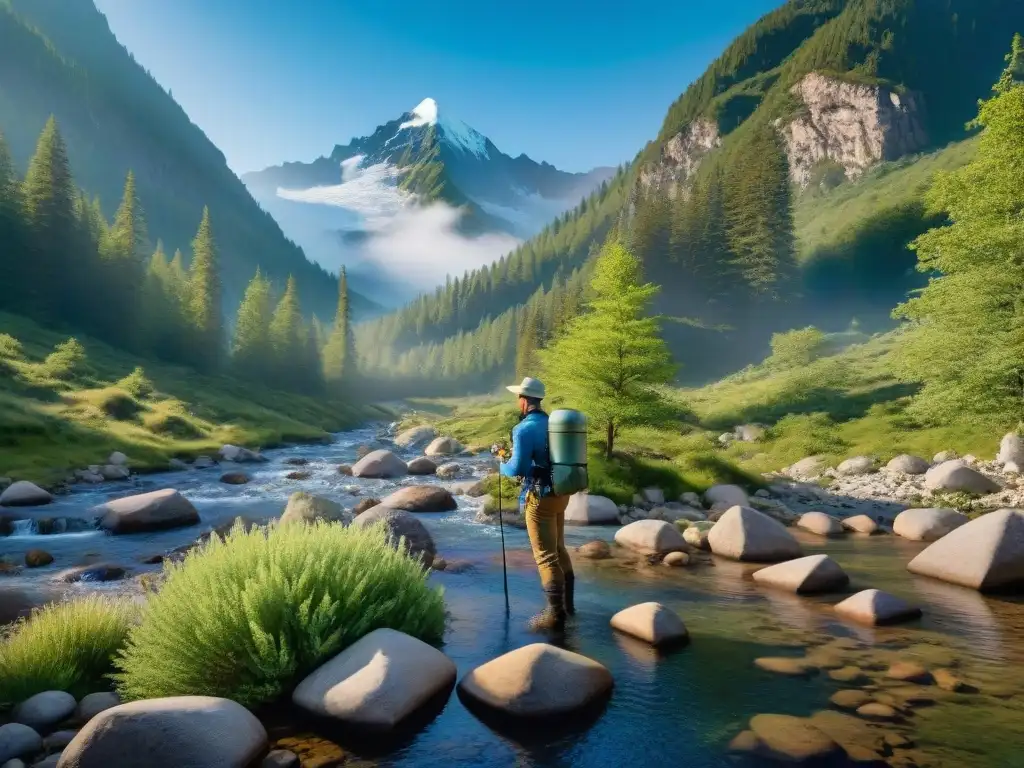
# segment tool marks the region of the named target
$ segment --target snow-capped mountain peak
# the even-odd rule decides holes
[[[409,114],[411,118],[399,125],[399,132],[411,128],[417,128],[425,126],[437,126],[442,138],[454,148],[484,158],[488,157],[487,140],[484,136],[462,121],[440,112],[437,102],[429,97],[419,103]]]

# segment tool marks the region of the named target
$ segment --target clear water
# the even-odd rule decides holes
[[[936,706],[918,710],[900,730],[915,740],[915,746],[894,756],[924,766],[996,768],[1024,767],[1024,604],[1013,598],[993,598],[908,574],[903,566],[923,546],[887,536],[833,540],[802,538],[808,552],[827,551],[849,572],[856,588],[881,587],[922,605],[926,618],[906,629],[859,629],[834,620],[829,600],[799,598],[759,588],[749,578],[750,567],[704,557],[685,569],[643,566],[618,560],[594,563],[577,558],[577,614],[566,636],[566,646],[606,664],[616,680],[609,706],[590,726],[562,734],[500,735],[470,714],[454,693],[439,716],[408,741],[381,755],[342,744],[348,761],[391,766],[566,766],[677,765],[699,768],[762,764],[726,755],[726,744],[758,712],[804,715],[827,708],[830,694],[843,687],[823,674],[804,681],[757,670],[752,661],[761,656],[796,655],[841,636],[856,641],[859,664],[884,668],[893,657],[923,660],[928,666],[955,666],[979,692],[945,697]],[[165,487],[177,487],[199,508],[202,526],[152,534],[112,537],[97,531],[36,535],[29,524],[15,524],[15,535],[0,538],[0,555],[22,556],[29,548],[42,547],[55,556],[54,565],[3,578],[0,588],[50,593],[57,570],[86,562],[112,562],[145,572],[141,560],[193,541],[201,531],[240,516],[261,519],[279,515],[290,492],[305,490],[335,498],[350,507],[358,499],[345,488],[380,497],[399,485],[429,481],[420,477],[391,481],[359,480],[337,474],[336,464],[354,462],[358,445],[373,442],[374,430],[343,433],[334,445],[297,447],[268,452],[270,463],[242,467],[254,480],[244,487],[219,484],[221,468],[149,477],[79,490],[47,507],[17,514],[33,521],[43,517],[88,517],[89,508],[109,498]],[[430,576],[445,592],[451,619],[444,650],[458,665],[460,677],[478,664],[538,639],[526,630],[527,619],[543,605],[525,531],[505,528],[511,613],[505,616],[499,529],[472,521],[480,501],[461,498],[458,512],[421,516],[435,538],[439,554],[462,567]],[[654,599],[679,612],[691,632],[690,646],[665,656],[613,632],[607,623],[616,610]],[[570,545],[613,536],[613,528],[569,528]],[[283,477],[295,468],[282,462],[293,455],[309,458],[310,480],[292,481]],[[307,736],[309,724],[297,719],[282,731]],[[124,588],[116,585],[78,585],[72,590]],[[486,471],[485,459],[473,463],[478,474]]]

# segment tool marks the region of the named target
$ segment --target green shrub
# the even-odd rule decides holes
[[[102,398],[99,402],[99,406],[105,415],[116,420],[127,421],[135,418],[142,409],[141,405],[127,393],[117,389],[113,389],[104,392]]]
[[[169,437],[188,440],[201,438],[206,434],[186,418],[173,414],[160,414],[146,420],[146,427],[153,433]]]
[[[11,626],[0,641],[0,707],[11,706],[39,692],[50,690],[64,690],[78,697],[93,692],[110,689],[110,682],[104,678],[113,671],[113,659],[126,640],[128,631],[136,615],[136,610],[130,604],[96,596],[50,604]]]
[[[125,700],[178,695],[210,695],[230,698],[249,706],[271,701],[285,694],[308,673],[370,631],[386,626],[434,643],[441,641],[445,625],[443,593],[428,586],[427,575],[418,562],[390,547],[383,528],[354,529],[321,522],[306,526],[271,526],[267,529],[234,527],[223,542],[216,536],[189,554],[182,563],[167,565],[167,578],[159,592],[150,598],[117,663],[117,688]]]
[[[7,359],[21,359],[23,355],[22,345],[17,338],[5,333],[0,333],[0,360]]]
[[[154,385],[146,376],[142,367],[140,366],[134,369],[132,373],[117,382],[116,386],[126,391],[134,397],[138,399],[143,399],[148,397],[154,392]]]
[[[86,352],[82,344],[73,337],[66,341],[56,345],[53,352],[48,355],[42,364],[42,372],[50,378],[66,380],[87,372],[88,368]]]
[[[768,362],[774,367],[787,368],[809,364],[821,356],[826,342],[825,333],[812,326],[803,329],[799,329],[773,335],[771,341],[772,354]]]

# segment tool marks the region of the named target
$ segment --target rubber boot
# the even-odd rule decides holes
[[[564,600],[564,590],[559,586],[555,586],[545,589],[548,604],[545,610],[533,617],[529,623],[530,629],[535,632],[549,631],[554,632],[560,632],[564,630],[566,615]]]
[[[575,614],[574,593],[575,578],[574,573],[570,572],[565,575],[564,607],[567,615],[571,616]]]

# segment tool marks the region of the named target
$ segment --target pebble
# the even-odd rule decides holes
[[[857,708],[856,713],[865,719],[883,721],[891,721],[897,719],[899,715],[896,709],[889,705],[877,702],[870,702]]]

